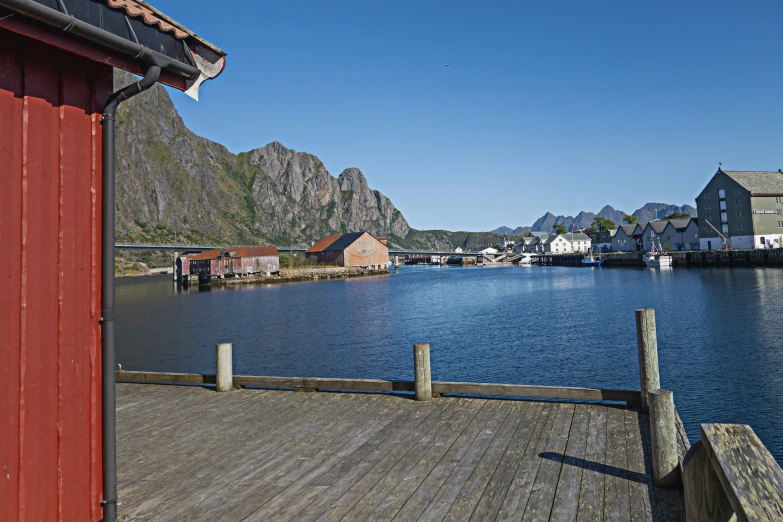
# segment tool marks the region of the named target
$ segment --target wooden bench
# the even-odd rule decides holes
[[[730,520],[768,522],[783,521],[783,471],[763,444],[749,426],[729,424],[702,424],[700,441],[693,445],[686,455],[682,467],[686,514],[688,522],[726,522]]]

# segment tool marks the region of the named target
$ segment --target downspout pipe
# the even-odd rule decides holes
[[[116,112],[120,103],[152,87],[158,80],[162,69],[158,66],[150,66],[144,78],[110,95],[104,107],[102,121],[102,235],[101,312],[102,396],[103,502],[103,522],[116,522],[117,518],[116,427],[115,338],[115,275],[114,271],[115,251],[115,142]]]

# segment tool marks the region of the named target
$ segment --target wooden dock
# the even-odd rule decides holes
[[[529,521],[683,521],[694,522],[726,522],[734,513],[738,522],[775,522],[783,520],[783,470],[748,425],[701,424],[701,438],[691,447],[675,407],[672,391],[661,390],[654,309],[636,310],[640,390],[431,381],[429,342],[414,344],[414,381],[233,375],[232,343],[216,345],[216,374],[202,374],[117,371],[117,458],[120,520],[335,521],[339,520],[452,521],[518,520]]]
[[[530,520],[684,520],[682,490],[653,487],[648,416],[633,409],[617,405],[448,397],[421,403],[399,394],[357,393],[296,393],[290,391],[247,389],[221,394],[205,387],[138,384],[118,384],[117,420],[120,520]]]

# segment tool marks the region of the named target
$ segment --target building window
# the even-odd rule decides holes
[[[724,223],[722,225],[722,231],[724,234],[728,234],[728,224]]]
[[[725,199],[726,195],[725,194],[725,189],[720,189],[719,192],[719,198],[721,199]]]
[[[720,201],[720,209],[722,210],[726,210],[726,201],[724,200],[725,201]]]
[[[728,221],[727,216],[727,212],[721,212],[721,222],[724,223]]]

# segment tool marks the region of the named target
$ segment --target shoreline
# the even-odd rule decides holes
[[[260,275],[238,278],[214,279],[207,284],[211,286],[228,286],[254,284],[270,284],[326,280],[385,275],[390,275],[390,269],[368,269],[357,267],[333,267],[329,268],[280,269],[279,274],[270,276]]]

